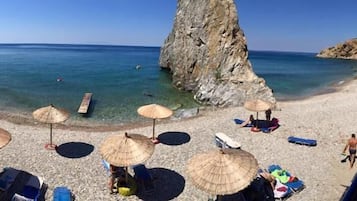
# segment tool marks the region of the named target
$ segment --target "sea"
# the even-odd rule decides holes
[[[71,113],[71,119],[78,121],[83,121],[100,123],[123,124],[135,122],[142,118],[137,113],[137,108],[146,104],[156,103],[172,108],[191,108],[200,106],[194,101],[191,93],[179,91],[171,85],[171,74],[166,70],[162,70],[159,65],[160,47],[117,46],[103,45],[75,45],[53,44],[0,44],[0,110],[13,113],[18,113],[31,115],[32,111],[50,104],[63,108]],[[256,74],[265,79],[267,84],[273,91],[278,101],[299,99],[330,91],[335,86],[355,77],[357,69],[357,61],[334,59],[323,59],[315,57],[316,53],[264,51],[249,51],[249,59]],[[93,93],[92,102],[89,114],[84,117],[76,112],[86,91]]]

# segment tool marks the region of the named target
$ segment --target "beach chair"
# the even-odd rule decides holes
[[[290,136],[288,138],[288,142],[302,145],[311,146],[315,146],[317,145],[317,141],[313,139],[302,138],[298,137]]]
[[[153,179],[147,168],[146,168],[144,164],[139,164],[132,167],[134,172],[134,178],[140,183],[143,188],[143,190],[147,193],[151,193],[153,192],[155,188],[154,186]]]
[[[56,187],[54,190],[53,197],[53,201],[71,201],[73,200],[71,191],[66,187],[64,186],[59,186],[61,187]]]
[[[16,178],[20,171],[13,168],[4,168],[2,173],[0,175],[0,190],[3,191],[7,191],[14,182]]]
[[[305,186],[303,181],[292,175],[287,171],[283,169],[278,165],[270,165],[268,168],[269,173],[276,178],[283,184],[287,186],[290,190],[294,192],[298,192],[302,190]]]
[[[39,177],[32,175],[25,184],[21,193],[20,194],[16,193],[14,195],[12,199],[12,201],[38,201],[41,195],[41,191],[43,183],[43,179],[40,177]]]

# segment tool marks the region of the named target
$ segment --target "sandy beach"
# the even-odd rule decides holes
[[[198,117],[182,120],[175,120],[157,121],[156,132],[163,143],[157,144],[153,155],[145,164],[154,177],[155,191],[153,195],[149,196],[142,194],[125,197],[109,194],[107,187],[108,177],[101,163],[99,148],[103,139],[109,135],[127,132],[151,136],[152,127],[149,122],[135,126],[103,128],[98,129],[81,127],[71,128],[71,120],[66,121],[63,126],[54,126],[53,133],[53,142],[59,146],[58,151],[48,151],[43,147],[49,140],[49,126],[29,121],[18,121],[12,116],[2,115],[0,122],[2,128],[10,132],[13,140],[6,146],[0,150],[0,161],[1,167],[12,167],[32,173],[43,178],[45,183],[48,187],[45,196],[46,200],[52,200],[54,188],[58,186],[68,186],[78,201],[119,200],[207,200],[209,194],[198,189],[190,182],[185,171],[187,161],[195,154],[205,152],[217,148],[214,142],[215,133],[222,132],[242,144],[242,149],[251,153],[255,156],[261,168],[266,168],[272,164],[278,164],[303,181],[306,186],[302,191],[291,196],[288,200],[293,201],[332,200],[339,200],[357,170],[357,165],[353,169],[349,169],[349,162],[343,163],[339,162],[344,158],[341,154],[346,141],[356,130],[355,120],[357,116],[357,81],[353,80],[340,87],[336,92],[316,96],[302,100],[278,102],[277,109],[273,111],[272,116],[280,120],[281,127],[269,134],[251,132],[249,128],[240,128],[234,123],[233,118],[246,118],[252,113],[241,107],[218,109],[202,110]],[[295,136],[316,139],[319,144],[315,147],[292,144],[287,141],[288,136]]]

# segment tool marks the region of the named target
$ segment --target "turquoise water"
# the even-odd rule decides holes
[[[337,59],[324,59],[315,57],[316,53],[279,52],[265,51],[249,51],[250,60],[257,75],[264,78],[269,86],[273,89],[274,93],[278,100],[303,98],[304,97],[327,91],[334,85],[341,81],[355,77],[357,69],[357,61]]]
[[[160,51],[159,47],[104,46],[88,45],[72,45],[4,44],[0,46],[0,109],[8,111],[15,110],[30,112],[38,108],[52,104],[69,110],[72,114],[71,118],[82,120],[81,116],[76,113],[84,92],[93,92],[93,111],[87,120],[111,123],[124,123],[131,122],[139,118],[136,111],[138,107],[145,104],[156,103],[168,106],[174,106],[180,103],[184,109],[199,106],[193,101],[192,94],[178,91],[171,86],[170,74],[166,71],[160,69],[158,63]],[[357,68],[357,61],[352,61],[321,59],[315,58],[314,54],[304,53],[250,51],[249,55],[255,72],[260,76],[266,79],[267,83],[273,90],[278,99],[297,98],[315,93],[324,89],[328,86],[341,80],[354,76],[354,72]],[[58,77],[62,81],[57,81]],[[138,64],[141,68],[137,69]]]

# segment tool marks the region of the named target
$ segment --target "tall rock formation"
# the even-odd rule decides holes
[[[173,29],[165,41],[160,54],[160,67],[167,68],[172,72],[173,85],[182,90],[190,91],[194,93],[194,98],[199,102],[208,105],[221,106],[234,106],[241,105],[247,100],[257,98],[275,103],[276,101],[270,88],[265,84],[265,80],[259,77],[253,72],[251,64],[248,59],[248,53],[245,36],[238,24],[237,12],[234,0],[178,0],[176,15]]]
[[[337,44],[336,46],[330,47],[321,51],[320,53],[316,55],[317,57],[326,58],[332,58],[349,59],[353,59],[357,60],[357,38],[356,38],[345,41],[344,43]]]

